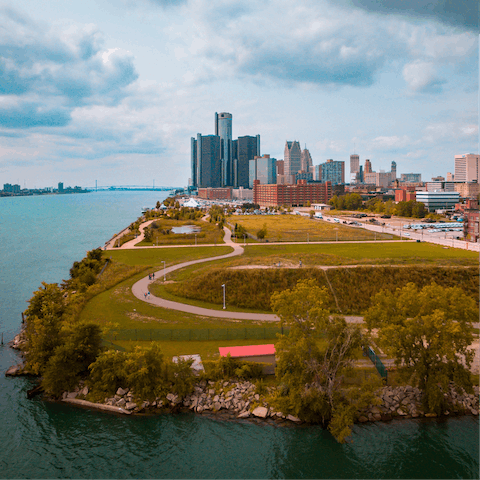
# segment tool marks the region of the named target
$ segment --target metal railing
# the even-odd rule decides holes
[[[370,346],[364,348],[364,352],[370,359],[374,365],[381,377],[387,381],[388,381],[388,373],[387,369],[381,360],[371,347]]]

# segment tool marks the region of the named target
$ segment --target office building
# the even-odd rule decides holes
[[[63,182],[59,182],[58,185],[58,191],[59,193],[63,193],[64,191],[64,184]]]
[[[277,160],[276,163],[277,175],[284,175],[284,160]]]
[[[295,180],[295,174],[301,170],[301,149],[300,145],[298,141],[286,141],[284,153],[284,174],[286,178],[286,183],[294,184]]]
[[[391,182],[393,182],[396,180],[397,176],[397,165],[395,161],[392,161],[391,164]]]
[[[223,187],[215,188],[207,187],[209,188],[198,188],[198,197],[203,199],[210,200],[232,200],[232,188],[227,188]]]
[[[402,173],[400,178],[400,182],[419,183],[421,183],[421,174],[419,173]]]
[[[192,156],[192,183],[194,187],[207,188],[217,188],[222,186],[222,173],[221,150],[221,140],[219,136],[215,135],[205,135],[197,134],[197,139],[192,138],[191,144]]]
[[[350,179],[351,183],[356,183],[357,179],[360,169],[359,155],[355,154],[351,154],[353,155],[350,155]]]
[[[305,146],[305,148],[301,153],[301,165],[300,169],[305,172],[310,172],[310,168],[313,164],[311,155],[308,149]]]
[[[249,162],[257,156],[260,156],[260,135],[254,136],[246,136],[240,137],[236,140],[233,141],[234,174],[234,187],[240,187],[249,188]]]
[[[468,182],[479,181],[479,167],[480,155],[470,153],[470,154],[459,155],[455,155],[454,177],[455,181],[460,182]]]
[[[364,174],[371,173],[372,173],[372,165],[370,160],[368,159],[365,160]]]
[[[480,242],[479,219],[479,204],[477,199],[468,199],[465,206],[464,211],[464,236],[467,241],[474,242]]]
[[[220,113],[215,113],[215,135],[219,136],[221,140],[221,159],[222,181],[222,186],[229,186],[233,185],[233,174],[232,151],[232,114],[224,112]]]
[[[457,192],[449,192],[427,191],[416,191],[416,201],[419,202],[424,203],[425,207],[428,211],[433,212],[437,210],[447,210],[455,208],[455,204],[459,202],[460,194]]]
[[[253,183],[255,180],[259,180],[261,184],[272,184],[276,183],[276,159],[269,156],[271,155],[264,155],[262,156],[255,156],[253,160],[250,160],[249,165],[249,184],[250,188],[253,188]]]
[[[329,159],[324,163],[319,165],[317,170],[315,172],[315,179],[323,182],[330,181],[334,185],[341,184],[345,183],[345,161],[334,161],[333,159]]]

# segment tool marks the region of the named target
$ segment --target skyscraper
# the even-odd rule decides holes
[[[284,153],[284,174],[287,178],[287,182],[291,184],[295,184],[295,175],[301,168],[301,149],[300,145],[298,141],[286,141]]]
[[[224,112],[220,113],[215,112],[215,135],[219,136],[221,140],[221,156],[222,186],[233,186],[233,175],[232,152],[232,114]]]
[[[236,140],[233,141],[234,165],[234,178],[233,185],[236,187],[240,187],[249,188],[249,161],[254,159],[256,156],[260,156],[260,135],[254,136],[246,136],[240,137]]]
[[[369,173],[372,173],[372,165],[370,160],[368,159],[366,159],[365,162],[364,172],[365,174]]]
[[[479,171],[480,155],[471,153],[469,154],[459,155],[455,155],[454,160],[454,178],[456,182],[468,182],[479,181]]]
[[[192,141],[192,156],[194,150],[196,153],[195,174],[192,168],[192,184],[195,177],[197,183],[192,185],[202,188],[209,188],[207,187],[217,188],[222,186],[221,138],[216,135],[211,135],[203,136],[197,133],[197,140]]]
[[[255,156],[254,159],[249,161],[249,184],[250,188],[253,188],[254,180],[259,180],[261,184],[276,184],[276,158],[270,158],[270,155],[264,155],[262,156]]]
[[[312,158],[308,149],[306,147],[301,153],[301,170],[305,172],[310,172],[310,167],[313,165]]]
[[[391,181],[393,182],[396,180],[397,176],[397,165],[395,161],[392,161],[391,164]]]
[[[357,174],[358,174],[360,170],[359,155],[355,154],[351,154],[353,155],[350,155],[350,182],[355,183],[357,179]]]
[[[345,161],[334,161],[333,159],[329,159],[324,163],[319,165],[320,178],[318,178],[321,182],[325,182],[330,181],[334,185],[341,184],[345,183]]]

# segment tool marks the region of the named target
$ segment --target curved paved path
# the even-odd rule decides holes
[[[165,308],[203,316],[233,319],[279,322],[279,317],[273,314],[265,314],[242,312],[235,312],[224,310],[209,309],[186,304],[163,299],[152,295],[146,298],[145,295],[149,290],[149,285],[155,281],[146,276],[134,284],[132,288],[132,292],[136,298],[151,304]],[[201,259],[185,262],[171,266],[165,269],[158,270],[155,274],[156,279],[160,279],[163,275],[188,266],[220,259],[236,256],[243,254],[244,250],[241,244],[232,242],[231,232],[228,228],[224,227],[225,237],[224,235],[225,246],[231,246],[234,250],[232,253],[220,256]],[[363,317],[359,316],[345,316],[347,323],[363,323]]]
[[[220,310],[208,309],[167,300],[153,296],[151,293],[149,298],[145,298],[145,293],[149,292],[149,284],[155,281],[146,276],[133,285],[132,290],[135,297],[150,304],[183,312],[212,317],[249,320],[274,321],[276,322],[280,320],[276,315],[270,314],[263,314],[240,312],[232,312],[224,310]],[[162,278],[163,275],[188,266],[220,259],[227,258],[243,254],[244,250],[242,245],[233,242],[231,238],[231,232],[228,228],[224,227],[225,236],[224,237],[225,245],[235,249],[232,253],[220,256],[201,259],[180,263],[167,268],[159,270],[154,274],[157,279]]]

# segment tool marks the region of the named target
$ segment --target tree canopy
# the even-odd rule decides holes
[[[286,413],[291,413],[306,421],[326,425],[336,439],[342,442],[351,432],[350,427],[354,422],[359,407],[365,406],[373,400],[372,388],[368,387],[354,394],[341,388],[343,376],[352,366],[356,350],[363,344],[359,328],[355,325],[348,325],[344,318],[331,315],[327,307],[329,300],[328,290],[321,288],[312,280],[299,282],[295,288],[275,293],[272,297],[272,310],[281,318],[281,324],[290,327],[289,335],[282,335],[276,345],[277,364],[276,371],[281,387],[276,400],[280,409]]]
[[[378,329],[378,342],[386,352],[394,358],[397,365],[404,373],[414,376],[420,388],[425,389],[424,408],[439,414],[444,407],[444,393],[447,389],[450,381],[470,391],[471,387],[469,369],[473,360],[474,352],[468,348],[473,340],[471,322],[478,320],[478,309],[473,299],[469,297],[458,287],[441,287],[434,283],[419,289],[414,283],[410,283],[394,292],[382,291],[375,296],[372,307],[366,313],[365,320],[369,330]]]

